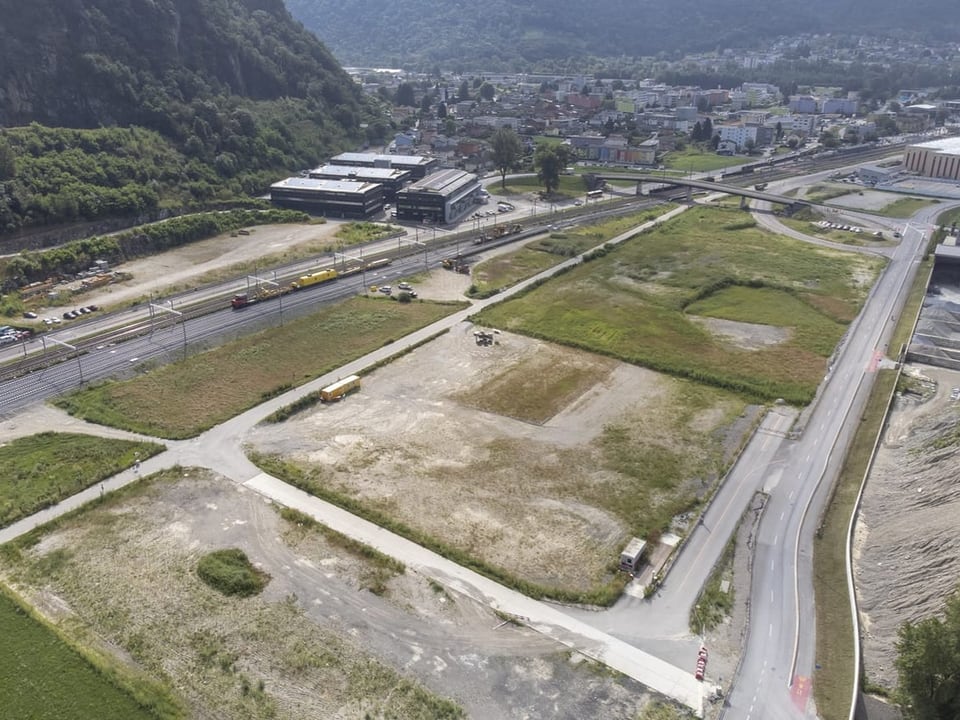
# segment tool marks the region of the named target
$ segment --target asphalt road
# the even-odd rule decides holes
[[[905,300],[905,293],[919,265],[928,236],[923,225],[946,209],[943,205],[923,210],[907,225],[901,243],[887,253],[891,260],[869,296],[859,317],[850,327],[799,439],[785,440],[767,468],[763,489],[770,495],[756,538],[750,608],[750,631],[737,681],[729,697],[725,718],[774,720],[817,716],[811,699],[816,662],[815,611],[812,574],[812,559],[818,525],[874,379],[875,372],[887,352],[887,343]],[[846,587],[837,591],[846,596]]]

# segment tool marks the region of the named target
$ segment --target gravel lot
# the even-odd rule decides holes
[[[85,639],[134,660],[153,674],[163,674],[188,702],[193,718],[359,718],[392,710],[392,717],[426,717],[396,697],[399,674],[461,704],[473,718],[635,718],[649,697],[638,683],[615,676],[528,629],[504,623],[483,606],[432,585],[411,571],[390,580],[384,596],[360,589],[367,562],[332,546],[314,531],[305,531],[284,520],[263,498],[208,471],[184,468],[178,477],[154,483],[127,498],[73,518],[28,552],[25,564],[1,568],[42,610],[68,629],[83,625]],[[244,600],[224,598],[198,581],[192,570],[202,554],[221,547],[239,547],[272,578],[262,596]]]
[[[951,389],[960,387],[960,373],[928,366],[908,366],[907,372],[923,381],[922,395],[910,394],[897,398],[865,489],[855,540],[856,581],[863,626],[863,648],[867,677],[873,682],[892,688],[898,683],[894,666],[897,629],[906,620],[916,621],[941,612],[945,597],[955,588],[960,572],[960,543],[956,519],[960,513],[960,491],[957,484],[960,450],[956,442],[938,448],[934,441],[956,431],[960,420],[960,401],[950,400]]]

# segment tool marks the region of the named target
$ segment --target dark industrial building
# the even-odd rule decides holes
[[[372,168],[395,168],[409,171],[411,178],[415,180],[423,178],[439,168],[439,159],[420,156],[415,156],[384,154],[349,152],[345,152],[330,159],[330,164]]]
[[[392,202],[399,191],[412,180],[410,171],[399,168],[363,167],[327,164],[310,171],[308,176],[315,179],[348,180],[369,183],[377,183],[382,185],[384,200]]]
[[[396,195],[396,206],[397,220],[428,221],[438,223],[448,223],[460,217],[478,203],[481,187],[478,176],[460,170],[450,169],[436,172],[410,185]]]
[[[271,185],[270,191],[271,201],[280,206],[330,217],[353,218],[366,218],[383,210],[383,187],[375,183],[295,177],[291,177]]]

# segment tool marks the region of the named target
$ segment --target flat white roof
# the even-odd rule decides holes
[[[378,185],[373,183],[344,180],[319,179],[296,177],[290,177],[271,185],[271,189],[278,189],[287,188],[314,191],[333,191],[357,193],[363,193]]]
[[[423,156],[368,153],[352,152],[345,152],[331,158],[331,164],[337,164],[338,160],[342,162],[362,162],[360,163],[388,162],[393,166],[408,167],[418,165],[424,165],[434,161],[434,158]]]
[[[960,154],[960,137],[956,136],[954,137],[942,138],[926,142],[911,145],[910,148],[917,148],[928,149],[947,154]]]
[[[328,164],[313,169],[309,173],[320,175],[334,175],[345,178],[355,176],[359,178],[388,180],[402,177],[410,172],[409,170],[393,167],[389,168],[381,167],[363,167]]]

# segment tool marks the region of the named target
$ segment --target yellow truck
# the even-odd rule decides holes
[[[360,388],[361,380],[359,376],[352,375],[321,389],[320,396],[322,402],[334,402],[340,400],[347,394],[352,391]]]

